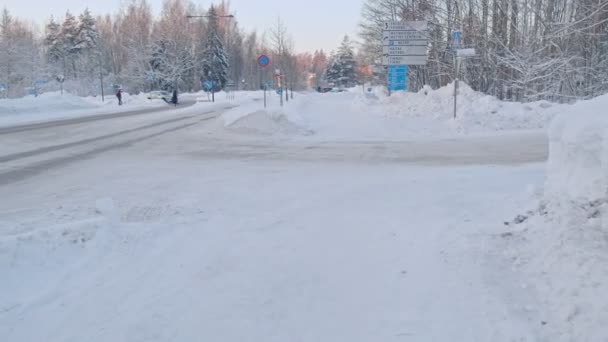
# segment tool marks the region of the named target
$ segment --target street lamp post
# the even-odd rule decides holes
[[[216,16],[204,15],[197,16],[191,15],[187,15],[186,17],[190,19],[191,18],[228,18],[233,18],[236,16],[232,15],[214,15]]]

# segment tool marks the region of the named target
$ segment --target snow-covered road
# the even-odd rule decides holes
[[[543,133],[516,133],[421,141],[330,140],[242,134],[220,128],[217,122],[197,115],[172,124],[185,126],[159,135],[149,131],[146,140],[128,132],[129,142],[111,140],[113,144],[96,146],[102,140],[6,161],[0,192],[5,195],[0,203],[0,338],[7,341],[278,341],[536,341],[542,325],[532,310],[535,294],[521,287],[520,279],[496,256],[503,224],[528,203],[529,189],[542,183],[546,144]],[[59,132],[13,136],[15,144],[2,144],[4,157],[42,149],[49,136],[55,144],[68,144],[92,133],[101,136],[144,124],[141,117],[113,124],[87,123],[69,137]],[[157,113],[146,118],[160,121]]]
[[[215,161],[185,157],[152,158],[143,149],[138,152],[122,150],[53,171],[28,181],[2,187],[2,193],[12,193],[10,203],[3,201],[0,256],[3,281],[0,287],[0,335],[11,341],[189,341],[193,340],[336,341],[515,341],[534,333],[535,324],[522,314],[513,314],[528,304],[525,294],[507,300],[496,286],[518,281],[485,259],[495,237],[501,232],[502,224],[526,197],[525,186],[541,182],[541,166],[507,167],[478,166],[439,168],[406,165],[262,161]],[[41,181],[50,176],[54,182]]]

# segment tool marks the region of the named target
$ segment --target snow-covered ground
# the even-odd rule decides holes
[[[38,97],[28,96],[17,99],[0,99],[0,127],[65,119],[101,114],[107,114],[168,107],[167,103],[160,99],[149,100],[146,92],[134,96],[123,92],[123,106],[118,106],[116,97],[112,94],[106,96],[104,101],[99,97],[80,97],[67,93],[52,92],[42,94]],[[216,94],[216,105],[222,105],[232,103],[239,104],[260,97],[259,92],[240,92],[232,99],[227,97],[224,92]],[[194,100],[207,103],[208,107],[212,107],[205,92],[189,93],[180,94],[180,100]]]
[[[107,95],[104,102],[100,97],[79,97],[66,92],[62,96],[59,92],[43,93],[37,97],[32,96],[16,99],[0,99],[0,127],[31,123],[48,121],[100,114],[124,112],[128,111],[141,110],[148,108],[163,107],[168,105],[161,100],[147,100],[147,94],[133,95],[123,93],[123,106],[118,106],[116,98],[113,94]]]
[[[364,93],[360,87],[344,93],[326,94],[309,93],[297,94],[295,100],[280,108],[278,99],[273,96],[268,108],[264,110],[260,105],[255,103],[237,108],[223,116],[219,129],[223,126],[225,131],[253,135],[273,135],[296,139],[320,141],[411,141],[447,139],[456,137],[506,134],[516,131],[535,131],[543,134],[553,117],[560,113],[568,111],[571,106],[541,102],[526,104],[502,102],[493,97],[477,93],[464,84],[460,91],[457,120],[453,120],[453,102],[451,85],[434,91],[426,88],[417,93],[396,93],[389,97],[378,89],[373,93]]]
[[[240,100],[214,105],[202,102],[187,110],[189,116],[233,106],[218,117],[166,134],[0,186],[0,192],[12,195],[0,201],[0,336],[9,341],[362,341],[606,341],[606,278],[606,229],[602,217],[607,180],[606,123],[600,113],[606,97],[573,106],[543,103],[509,104],[464,89],[458,119],[451,120],[450,88],[387,97],[379,93],[299,94],[282,108],[274,94],[265,110],[259,92],[243,93]],[[545,167],[546,129],[551,119],[561,114],[550,129],[551,159]],[[159,117],[152,115],[112,123],[137,126]],[[43,142],[29,133],[18,138],[30,149]],[[572,113],[581,114],[586,124],[575,124]],[[78,134],[99,130],[86,124]]]
[[[537,302],[528,309],[543,322],[544,341],[582,341],[599,342],[608,341],[608,229],[608,118],[606,114],[608,95],[573,105],[571,112],[560,115],[553,123],[550,130],[550,154],[546,169],[547,178],[544,186],[533,192],[529,213],[523,212],[509,225],[497,250],[505,250],[504,255],[512,260],[513,267],[520,275],[522,285],[534,292]]]
[[[528,302],[505,303],[486,282],[506,275],[483,262],[487,237],[499,231],[501,221],[516,209],[527,185],[541,181],[541,166],[509,167],[424,168],[389,164],[311,163],[253,160],[211,160],[187,154],[176,156],[164,139],[157,144],[167,146],[165,151],[142,145],[134,151],[121,151],[46,174],[53,182],[38,179],[5,187],[1,191],[14,194],[9,202],[3,202],[0,248],[0,269],[4,277],[0,285],[0,335],[11,341],[142,341],[241,340],[388,341],[414,340],[511,341],[536,333],[525,315],[506,315],[507,308]]]

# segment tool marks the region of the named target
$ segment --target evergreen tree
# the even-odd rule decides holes
[[[97,49],[98,43],[98,35],[96,27],[96,21],[91,15],[91,14],[87,8],[79,17],[78,34],[75,44],[77,51],[92,51]]]
[[[79,32],[78,23],[75,17],[68,11],[65,18],[62,26],[60,35],[60,39],[63,43],[63,52],[65,57],[64,59],[65,63],[67,63],[71,66],[74,78],[77,78],[76,62],[78,55],[80,51],[80,47],[78,43],[78,38]]]
[[[46,28],[46,36],[44,42],[46,49],[46,55],[48,63],[56,63],[62,61],[64,56],[64,52],[63,43],[61,39],[61,27],[52,17],[50,21]]]
[[[228,64],[227,59],[223,45],[219,37],[218,32],[217,13],[213,5],[208,12],[209,17],[208,34],[207,40],[203,56],[203,73],[202,77],[203,81],[210,81],[213,85],[213,91],[215,92],[223,89],[227,81],[228,69]]]
[[[328,81],[340,86],[349,87],[356,84],[356,62],[353,47],[349,37],[345,36],[336,54],[331,57],[326,74],[326,78]]]
[[[327,82],[331,83],[332,86],[338,85],[341,73],[341,68],[337,54],[332,51],[327,64],[327,68],[325,72],[325,78]]]

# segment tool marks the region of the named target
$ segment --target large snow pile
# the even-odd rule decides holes
[[[515,219],[517,229],[508,233],[507,254],[515,263],[516,269],[523,273],[523,278],[530,280],[530,289],[540,301],[530,306],[544,326],[544,341],[582,341],[599,342],[608,340],[608,232],[608,117],[605,112],[608,105],[608,95],[574,105],[572,110],[557,117],[550,128],[550,154],[547,170],[547,177],[544,192],[538,195],[540,204],[538,209]]]
[[[454,121],[454,87],[453,83],[447,86],[434,90],[427,86],[416,93],[398,92],[389,97],[381,96],[381,102],[387,109],[387,114],[402,117],[418,116],[423,117],[431,117],[438,121],[447,123],[460,132],[467,133],[486,131],[495,131],[545,128],[554,116],[563,110],[564,106],[543,101],[531,103],[506,102],[473,90],[465,82],[459,85],[457,105],[457,117]]]
[[[556,118],[552,125],[549,133],[550,145],[550,155],[546,188],[547,195],[552,199],[575,201],[583,203],[605,198],[608,187],[608,114],[608,94],[590,101],[581,102],[574,107],[571,113],[567,113]]]

